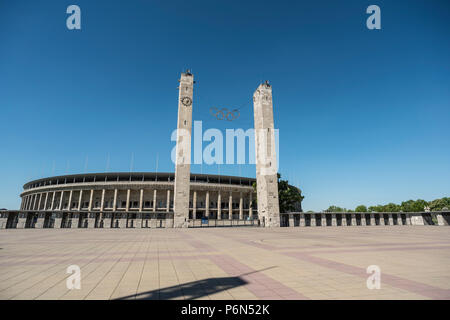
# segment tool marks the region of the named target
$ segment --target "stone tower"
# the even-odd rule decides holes
[[[194,77],[189,70],[181,74],[179,89],[178,112],[176,151],[176,155],[174,193],[174,228],[187,227],[188,223],[189,213],[190,174],[191,148],[192,116],[192,109]]]
[[[278,193],[277,160],[276,155],[273,113],[272,90],[271,85],[266,81],[257,88],[253,95],[254,109],[255,142],[256,164],[257,192],[257,201],[259,218],[262,224],[266,227],[280,227],[280,221],[279,202]]]

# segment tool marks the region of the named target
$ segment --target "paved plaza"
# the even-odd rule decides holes
[[[352,227],[283,228],[269,229],[250,227],[186,229],[44,229],[0,230],[0,299],[263,299],[450,299],[450,228],[434,226],[360,226]],[[69,265],[78,265],[81,269],[81,289],[68,290],[66,286]],[[372,264],[381,268],[381,289],[368,290],[366,281],[369,276],[366,270]]]

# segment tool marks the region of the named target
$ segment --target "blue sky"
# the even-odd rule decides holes
[[[450,5],[448,1],[219,1],[81,1],[17,1],[0,1],[0,98],[2,138],[0,142],[0,208],[19,208],[19,194],[27,181],[47,176],[86,172],[129,171],[132,156],[132,171],[154,171],[158,154],[158,171],[172,171],[170,134],[176,125],[179,72],[191,67],[196,79],[193,120],[203,120],[203,128],[250,128],[253,124],[252,104],[248,104],[255,89],[262,80],[269,80],[273,86],[275,127],[280,129],[280,173],[304,191],[304,210],[322,210],[333,204],[353,209],[358,204],[372,205],[421,198],[428,200],[450,195]],[[211,106],[242,107],[241,117],[233,122],[216,121],[208,112]],[[76,3],[81,9],[81,30],[70,31],[66,27],[66,7]],[[365,8],[376,3],[381,9],[381,30],[367,30]],[[221,174],[255,176],[254,165],[220,166]],[[218,165],[193,165],[191,172],[218,173]]]

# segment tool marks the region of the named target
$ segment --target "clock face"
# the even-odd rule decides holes
[[[182,104],[185,106],[189,106],[193,103],[192,102],[191,98],[187,97],[183,97],[181,100]]]

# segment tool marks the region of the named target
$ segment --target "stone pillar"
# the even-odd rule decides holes
[[[102,212],[103,226],[104,229],[109,229],[111,227],[111,223],[112,219],[109,217],[107,217],[108,213],[106,213]]]
[[[311,213],[311,226],[316,226],[316,218],[314,213]]]
[[[36,222],[35,227],[37,229],[39,229],[43,228],[45,216],[45,213],[38,213],[38,218]]]
[[[305,227],[306,225],[305,221],[305,217],[304,213],[300,213],[300,225],[301,227]]]
[[[47,206],[48,200],[49,192],[46,192],[46,195],[44,203],[43,210],[47,210]]]
[[[253,219],[253,205],[252,192],[250,192],[249,197],[249,215],[250,219],[254,220]]]
[[[156,208],[157,196],[157,191],[155,188],[153,195],[153,212],[156,212]]]
[[[273,114],[272,87],[267,81],[259,85],[253,95],[254,109],[255,147],[257,190],[259,220],[264,218],[264,227],[280,227],[280,216],[278,192],[277,163]]]
[[[421,214],[411,214],[411,224],[414,225],[425,225],[423,218]]]
[[[174,192],[174,228],[188,227],[189,209],[190,181],[191,142],[192,122],[192,109],[194,77],[189,71],[181,74],[179,82],[178,112],[176,150]]]
[[[77,213],[72,213],[71,226],[71,228],[78,228],[78,226],[80,218],[80,213],[76,212]],[[85,221],[82,221],[82,227],[84,222]]]
[[[197,206],[196,208],[197,200],[197,191],[194,191],[193,194],[193,213],[192,217],[194,221],[196,218],[196,212]]]
[[[438,223],[439,226],[443,226],[448,225],[447,221],[444,219],[442,214],[441,213],[437,213],[436,216]]]
[[[92,212],[88,212],[87,221],[88,219],[88,228],[91,229],[91,228],[95,228],[95,214]],[[91,196],[93,192],[92,191],[94,190],[91,190]]]
[[[366,226],[366,219],[365,214],[360,214],[361,216],[361,226]]]
[[[55,229],[59,229],[61,228],[62,220],[62,215],[59,213],[52,213],[52,217],[54,218],[54,224],[53,228]]]
[[[232,220],[233,218],[232,200],[232,192],[230,192],[229,197],[229,206],[228,210],[229,212],[229,220]]]
[[[42,197],[43,193],[40,193],[39,198],[37,210],[40,210]]]
[[[327,226],[326,219],[326,213],[321,213],[321,226]]]
[[[342,226],[347,226],[347,216],[344,212],[342,215]]]
[[[166,208],[166,212],[169,212],[170,210],[170,190],[171,189],[167,190],[167,195]]]
[[[406,221],[406,225],[411,225],[412,223],[411,224],[411,219],[410,214],[406,213],[404,213],[405,215]]]
[[[402,222],[401,214],[398,213],[397,216],[397,224],[399,225],[403,225],[403,220]]]
[[[91,188],[90,195],[88,209],[89,212],[93,211],[92,210],[93,198],[94,190],[92,189]],[[88,227],[90,227],[90,223],[89,222]]]
[[[221,220],[221,193],[222,192],[218,191],[217,208],[217,219],[220,220]]]
[[[209,191],[206,191],[206,198],[205,203],[206,207],[205,212],[206,217],[209,218],[209,213],[210,215],[209,208],[210,201],[209,198]]]
[[[72,209],[71,202],[72,202],[73,190],[70,190],[69,194],[68,205],[68,210],[70,211]]]
[[[130,197],[131,190],[129,189],[127,189],[126,205],[126,212],[128,212],[129,211]]]
[[[384,216],[383,214],[379,214],[380,219],[379,220],[379,225],[380,225],[384,226],[385,224]]]
[[[390,212],[388,216],[389,224],[390,225],[394,225],[393,220],[392,214]]]
[[[35,210],[36,201],[37,197],[37,194],[34,194],[33,198],[33,202],[32,205],[31,210]]]
[[[101,200],[100,206],[100,210],[102,213],[104,209],[104,205],[105,193],[106,192],[104,188],[102,191]],[[103,219],[103,214],[102,217],[101,219]]]
[[[61,191],[60,201],[59,203],[58,210],[59,210],[61,211],[63,207],[63,203],[64,191]]]
[[[117,209],[117,201],[118,189],[116,189],[114,190],[113,205],[113,211],[115,212]]]
[[[240,192],[240,196],[239,209],[239,219],[242,220],[244,219],[243,214],[243,196],[242,192]]]
[[[331,222],[332,226],[337,226],[336,214],[333,213],[332,215],[332,219]]]
[[[78,211],[81,211],[82,205],[82,200],[83,190],[80,190],[79,198],[78,207]]]
[[[26,221],[27,217],[27,213],[19,213],[18,222],[16,227],[17,229],[21,229],[25,228]]]
[[[144,191],[142,188],[140,191],[139,209],[139,212],[142,212],[143,206],[143,201]]]
[[[136,214],[136,228],[142,228],[142,212],[141,214],[140,212]]]
[[[352,226],[356,226],[357,225],[356,221],[356,217],[354,213],[352,213],[351,216],[351,224]]]
[[[288,215],[289,219],[289,227],[294,227],[294,218],[293,214],[289,213]]]
[[[126,219],[127,214],[125,213],[121,213],[121,215],[119,221],[119,228],[126,228],[127,218]]]
[[[375,217],[373,213],[370,213],[370,224],[373,226],[377,225],[376,224]]]

